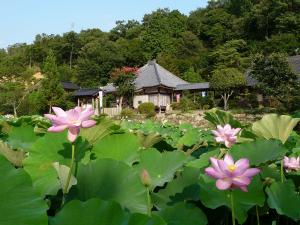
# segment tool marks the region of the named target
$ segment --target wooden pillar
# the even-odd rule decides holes
[[[95,100],[93,96],[92,97],[92,106],[94,110],[95,108]]]
[[[80,105],[80,98],[78,96],[77,100],[78,108]]]
[[[159,115],[161,113],[160,100],[160,89],[158,87],[158,103],[159,111]]]
[[[196,98],[195,94],[195,90],[193,93],[193,101],[195,104],[196,100],[195,98]]]

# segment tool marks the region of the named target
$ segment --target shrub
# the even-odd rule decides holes
[[[121,113],[121,117],[124,118],[132,118],[136,116],[136,113],[133,109],[129,108],[126,108],[122,109]]]
[[[204,96],[206,97],[202,97],[198,98],[198,100],[200,107],[198,108],[201,108],[203,110],[207,110],[213,108],[214,104],[213,99],[211,96]]]
[[[178,102],[175,102],[171,103],[171,108],[174,110],[179,110],[180,108],[180,103]]]
[[[154,104],[149,102],[144,102],[146,103],[141,103],[138,107],[138,109],[139,113],[143,114],[147,117],[151,117],[155,116],[156,112],[155,114],[155,106]]]
[[[197,108],[197,106],[193,101],[186,97],[183,97],[181,98],[179,103],[172,103],[171,106],[173,110],[181,110],[181,112],[186,112],[190,110],[193,110]]]
[[[202,110],[208,110],[212,107],[211,106],[206,104],[202,106]]]

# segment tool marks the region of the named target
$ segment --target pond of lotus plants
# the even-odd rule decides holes
[[[0,117],[0,225],[204,225],[255,224],[260,225],[300,224],[300,149],[299,118],[288,115],[269,114],[252,124],[243,124],[233,118],[230,113],[215,109],[205,112],[205,118],[211,125],[211,129],[207,130],[196,128],[191,124],[182,124],[178,126],[166,123],[156,123],[150,120],[141,123],[127,120],[116,121],[103,117],[95,117],[92,108],[76,108],[65,111],[57,107],[53,107],[53,113],[42,116],[25,116],[18,118]]]

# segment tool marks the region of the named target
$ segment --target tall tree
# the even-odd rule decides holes
[[[244,74],[246,66],[246,57],[243,56],[243,52],[246,44],[244,40],[233,40],[225,43],[225,44],[218,47],[210,55],[211,59],[212,67],[211,65],[212,73],[210,83],[212,88],[216,90],[221,92],[221,97],[223,100],[225,110],[229,109],[228,108],[228,101],[234,92],[234,90],[243,86],[247,83]]]
[[[150,14],[146,14],[143,19],[143,30],[141,36],[143,43],[144,49],[148,54],[148,59],[153,59],[161,52],[173,53],[175,49],[174,45],[176,38],[178,38],[182,32],[186,30],[186,26],[187,18],[186,16],[182,14],[177,10],[170,11],[169,9],[159,9]]]
[[[19,78],[15,78],[11,79],[12,78],[8,79],[2,79],[0,82],[0,98],[1,110],[5,111],[5,113],[8,113],[13,112],[14,116],[17,116],[17,111],[22,101],[25,94],[25,85],[23,80]]]
[[[45,76],[45,77],[42,81],[41,91],[43,98],[44,98],[46,103],[49,108],[49,112],[51,112],[51,107],[53,106],[60,105],[64,103],[66,99],[66,94],[59,80],[59,76],[55,57],[53,51],[49,51],[49,53],[45,61],[44,66],[42,71]]]
[[[244,86],[246,83],[245,77],[243,73],[237,69],[235,68],[220,68],[215,70],[214,69],[210,82],[211,87],[216,90],[221,92],[221,96],[223,100],[224,106],[224,110],[228,110],[228,101],[231,96],[234,92],[234,89]]]
[[[123,58],[122,53],[118,48],[117,44],[109,40],[107,36],[102,38],[98,38],[88,43],[81,49],[80,54],[78,59],[77,70],[78,75],[77,80],[80,85],[90,87],[94,87],[98,85],[102,85],[106,84],[109,80],[110,74],[113,69],[122,66],[124,58]]]
[[[191,13],[188,21],[189,29],[201,39],[204,40],[207,45],[211,47],[214,47],[225,42],[226,41],[231,39],[235,37],[235,31],[234,26],[235,16],[228,13],[225,9],[221,8],[214,8],[209,10],[207,9],[199,9]]]

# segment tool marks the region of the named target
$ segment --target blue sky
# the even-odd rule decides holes
[[[46,33],[47,34],[61,34],[68,31],[73,27],[73,30],[78,31],[89,28],[98,28],[104,31],[108,31],[115,26],[115,20],[125,20],[132,19],[141,20],[145,13],[149,13],[158,8],[164,8],[177,9],[188,16],[190,11],[194,10],[200,7],[205,7],[208,0],[1,0],[0,5],[1,10],[0,17],[0,48],[5,48],[9,45],[16,43],[31,43],[34,39],[36,34]]]

